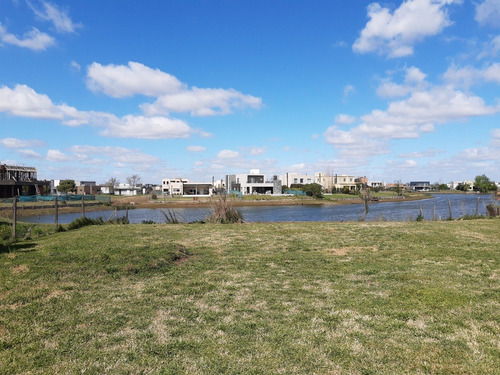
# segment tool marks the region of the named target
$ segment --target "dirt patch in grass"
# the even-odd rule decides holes
[[[13,274],[17,274],[29,272],[29,267],[25,265],[20,265],[13,267],[12,272]]]
[[[377,252],[379,248],[375,247],[340,247],[342,248],[337,248],[327,249],[326,252],[329,253],[340,256],[344,256],[351,253],[372,252]]]

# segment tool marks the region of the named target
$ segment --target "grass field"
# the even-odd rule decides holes
[[[282,223],[219,225],[198,224],[168,225],[100,225],[38,237],[0,249],[0,374],[499,374],[500,363],[500,219],[444,222],[362,223]]]

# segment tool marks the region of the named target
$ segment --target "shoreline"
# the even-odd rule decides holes
[[[211,204],[210,199],[173,201],[149,200],[149,196],[137,196],[133,197],[121,197],[115,201],[111,205],[95,204],[85,205],[85,212],[100,211],[111,211],[117,209],[141,209],[196,208],[209,208]],[[315,199],[311,198],[297,199],[283,199],[231,200],[231,204],[235,207],[256,206],[289,206],[308,205],[312,206],[331,205],[347,205],[364,204],[363,200],[357,196],[352,198],[327,199]],[[27,217],[47,215],[54,215],[54,206],[41,206],[37,209],[31,204],[26,207],[18,205],[17,217]],[[412,201],[426,199],[432,199],[432,195],[422,194],[421,194],[401,198],[397,197],[381,197],[369,202],[371,204]],[[81,205],[59,206],[58,210],[59,214],[72,213],[77,213],[82,211]],[[0,217],[9,218],[13,215],[11,207],[3,207],[0,211]]]

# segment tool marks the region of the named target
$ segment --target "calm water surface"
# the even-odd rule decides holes
[[[452,209],[452,217],[456,218],[466,215],[475,215],[477,209],[478,215],[486,215],[485,206],[493,201],[491,195],[435,194],[433,198],[417,201],[378,203],[370,204],[366,221],[384,220],[389,221],[402,221],[415,220],[422,209],[425,220],[437,219],[442,220],[448,219],[450,215],[449,208],[449,201]],[[352,205],[330,206],[332,205],[316,206],[301,205],[297,206],[263,206],[241,207],[236,208],[242,213],[245,222],[278,222],[301,221],[357,221],[364,215],[364,204],[358,204]],[[131,223],[140,223],[144,220],[149,220],[159,223],[166,222],[161,209],[134,209],[128,211],[128,216]],[[211,211],[207,208],[177,208],[172,210],[179,220],[186,222],[201,220],[207,217]],[[23,221],[38,223],[54,223],[54,215],[42,215],[44,216],[22,218]],[[115,217],[115,211],[96,211],[86,213],[86,217],[93,218],[101,217],[106,220]],[[81,216],[81,213],[59,214],[59,224],[66,224]],[[119,217],[125,215],[125,211],[117,211]]]

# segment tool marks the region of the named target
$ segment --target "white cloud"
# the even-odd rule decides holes
[[[434,157],[439,154],[443,152],[443,151],[438,150],[434,149],[431,148],[424,151],[418,152],[414,152],[398,154],[397,156],[400,158],[419,158]]]
[[[75,70],[80,71],[81,69],[80,63],[79,65],[76,61],[71,61],[70,66]]]
[[[200,88],[196,87],[189,88],[175,77],[158,69],[152,69],[142,64],[135,62],[129,62],[128,66],[112,64],[105,66],[95,62],[88,67],[87,85],[93,92],[102,92],[113,97],[125,97],[139,94],[157,98],[153,104],[147,103],[140,106],[147,116],[167,115],[171,112],[188,112],[194,116],[200,116],[223,115],[231,113],[233,109],[240,109],[248,107],[258,109],[262,104],[262,99],[254,96],[244,94],[233,89]]]
[[[500,63],[494,63],[490,65],[485,65],[481,70],[470,66],[462,67],[461,68],[454,65],[450,66],[443,76],[443,79],[447,82],[451,83],[456,86],[468,88],[475,84],[486,82],[491,82],[500,84]]]
[[[500,0],[485,0],[481,3],[476,4],[476,10],[475,19],[479,24],[483,26],[487,25],[496,26],[500,26]]]
[[[461,0],[407,0],[402,3],[400,7],[393,12],[388,8],[383,7],[377,3],[370,4],[367,9],[369,20],[352,47],[357,53],[377,52],[393,58],[407,56],[413,54],[413,45],[427,37],[436,35],[451,24],[446,11],[445,6],[452,3],[457,3]]]
[[[4,86],[0,86],[0,112],[5,112],[17,116],[44,119],[50,119],[59,120],[68,125],[72,126],[81,124],[86,122],[84,113],[78,111],[73,107],[68,106],[65,104],[55,105],[47,95],[39,94],[29,87],[25,85],[16,85],[14,89]]]
[[[356,91],[354,86],[352,85],[346,85],[343,90],[343,94],[345,98],[346,97],[352,94]]]
[[[104,136],[120,138],[164,139],[175,138],[186,138],[195,132],[192,128],[187,125],[184,121],[176,119],[171,119],[163,117],[150,117],[127,115],[121,118],[113,116],[103,116],[103,121],[99,124],[105,128],[99,133]]]
[[[387,153],[390,146],[390,141],[394,139],[415,138],[426,132],[433,132],[435,125],[456,121],[463,121],[471,117],[489,115],[500,112],[500,106],[495,107],[486,105],[482,98],[456,89],[452,86],[438,86],[427,89],[412,88],[407,99],[390,102],[386,110],[375,110],[360,117],[360,123],[348,130],[342,130],[336,125],[328,128],[324,134],[325,141],[335,147],[340,156],[361,161],[376,155]],[[420,86],[425,76],[419,71],[413,69],[413,74],[407,75],[404,83],[415,82]]]
[[[140,63],[134,62],[129,62],[128,66],[112,64],[105,66],[95,62],[87,68],[87,85],[90,90],[94,92],[102,92],[112,97],[119,98],[137,95],[144,95],[154,97],[171,93],[176,93],[182,89],[183,84],[175,77],[158,69],[152,69]]]
[[[355,122],[356,120],[356,118],[352,116],[345,114],[340,114],[336,116],[335,117],[335,121],[334,119],[335,124],[340,124],[338,125],[347,124],[351,124]]]
[[[40,10],[34,7],[29,1],[27,2],[35,14],[41,19],[47,21],[52,22],[58,32],[66,32],[71,33],[75,32],[75,29],[81,27],[81,24],[76,24],[72,22],[66,11],[59,9],[57,6],[46,1],[42,1],[43,9],[44,10]]]
[[[18,149],[30,147],[42,147],[45,145],[43,141],[37,140],[23,140],[15,138],[3,138],[5,139],[0,139],[0,144],[6,148],[13,149]]]
[[[78,155],[81,160],[93,158],[96,154],[100,157],[105,157],[111,159],[114,163],[119,163],[124,167],[130,164],[145,164],[149,165],[158,163],[162,160],[155,156],[147,154],[138,149],[132,149],[120,147],[108,146],[75,145],[68,149],[74,155]]]
[[[45,33],[41,32],[36,28],[32,28],[32,30],[24,34],[22,38],[20,38],[14,34],[8,33],[6,28],[0,24],[0,41],[4,43],[14,45],[19,47],[26,48],[33,50],[38,51],[44,50],[54,45],[55,45],[55,39],[49,35]]]
[[[217,158],[220,159],[228,159],[239,158],[240,156],[239,152],[227,149],[223,150],[222,150],[217,154]]]
[[[189,146],[185,149],[189,152],[202,152],[206,151],[206,148],[202,146]]]
[[[189,112],[193,116],[202,116],[225,115],[231,113],[233,108],[238,109],[249,107],[256,109],[260,108],[262,104],[261,98],[246,95],[232,89],[222,89],[200,88],[194,87],[189,90],[182,90],[177,93],[164,95],[160,97],[152,104],[145,104],[141,106],[144,112],[149,115],[165,115],[171,112]]]
[[[16,151],[24,157],[32,159],[41,159],[42,157],[42,155],[37,152],[33,150],[27,149],[21,149]]]
[[[392,98],[405,96],[413,92],[424,89],[428,86],[425,80],[427,76],[421,70],[415,67],[411,67],[405,70],[405,76],[403,84],[399,84],[395,83],[390,80],[385,80],[377,89],[377,95],[381,97],[388,98]]]
[[[64,162],[71,161],[74,159],[70,156],[65,154],[58,150],[47,150],[46,160],[54,162]]]
[[[490,146],[500,148],[500,128],[498,129],[494,129],[491,131],[491,135]]]
[[[195,130],[183,121],[159,116],[150,117],[127,115],[120,118],[110,113],[98,112],[83,112],[65,104],[57,105],[46,95],[37,93],[31,88],[25,85],[16,85],[14,89],[4,86],[0,87],[0,111],[17,116],[61,121],[64,125],[75,126],[86,124],[103,128],[99,133],[104,136],[122,138],[162,139],[175,138],[186,138],[193,134],[198,133],[202,136],[210,136],[207,133]]]

